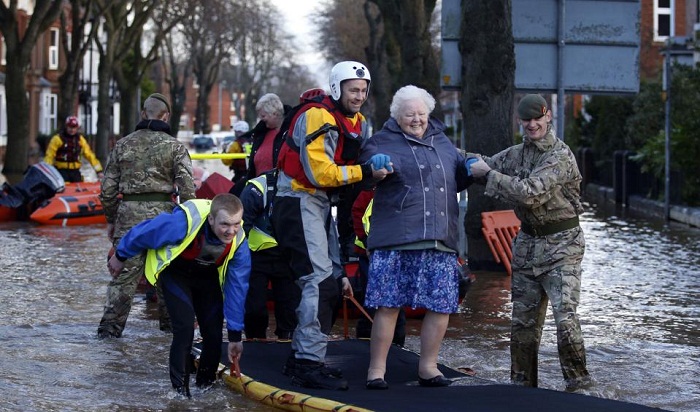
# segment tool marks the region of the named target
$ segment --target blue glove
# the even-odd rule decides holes
[[[478,162],[479,159],[475,157],[470,157],[466,159],[465,164],[468,174],[468,176],[472,176],[471,165],[477,162]]]
[[[378,170],[384,168],[385,168],[389,171],[393,170],[391,165],[390,156],[383,154],[379,153],[374,155],[370,158],[368,163],[370,164],[374,170]]]

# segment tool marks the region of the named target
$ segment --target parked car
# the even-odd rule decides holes
[[[221,147],[222,145],[224,140],[229,139],[235,139],[235,133],[232,131],[213,131],[207,135],[211,136],[213,138],[215,146],[217,147]]]
[[[199,150],[208,150],[214,147],[215,145],[214,139],[208,135],[195,135],[193,139],[191,144],[194,149]]]
[[[225,137],[224,137],[220,146],[223,153],[224,152],[225,152],[229,144],[230,144],[236,140],[236,136],[234,135],[229,135]]]

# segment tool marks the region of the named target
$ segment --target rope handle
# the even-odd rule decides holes
[[[366,311],[358,301],[351,295],[344,295],[343,304],[343,319],[344,335],[345,339],[349,339],[349,329],[348,312],[347,301],[350,300],[365,317],[373,324],[373,319]]]
[[[231,366],[230,371],[230,375],[231,377],[235,377],[240,379],[241,377],[240,367],[238,358],[235,358],[232,363]]]

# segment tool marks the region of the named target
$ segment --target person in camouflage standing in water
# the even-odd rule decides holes
[[[522,98],[517,109],[521,125],[524,131],[523,143],[510,147],[489,158],[484,157],[472,164],[471,171],[476,178],[484,178],[486,195],[514,204],[515,213],[521,221],[521,229],[514,241],[512,265],[511,378],[514,384],[537,387],[538,352],[549,299],[557,328],[557,340],[560,363],[567,390],[572,391],[591,387],[593,383],[586,366],[586,356],[580,324],[576,312],[579,301],[581,278],[581,264],[585,248],[584,235],[577,218],[583,210],[580,200],[580,187],[582,179],[574,155],[568,146],[556,137],[551,125],[552,115],[544,98],[537,94],[529,94]]]
[[[101,184],[101,197],[108,225],[108,236],[115,248],[124,234],[131,228],[143,220],[155,217],[162,212],[171,211],[174,205],[175,191],[182,202],[195,198],[192,164],[186,147],[171,136],[169,127],[170,105],[168,99],[160,93],[154,93],[145,100],[141,114],[142,118],[135,131],[117,142],[108,159]],[[138,284],[144,273],[145,253],[126,260],[125,268],[110,281],[103,316],[98,327],[98,338],[121,337],[131,308],[132,300]],[[160,287],[157,283],[160,330],[171,331],[170,321]]]

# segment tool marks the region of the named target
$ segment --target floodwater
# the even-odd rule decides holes
[[[109,278],[106,268],[106,255],[109,248],[105,226],[63,227],[38,226],[30,222],[0,223],[0,377],[1,410],[18,411],[236,410],[257,411],[271,410],[221,386],[204,394],[193,391],[194,399],[189,401],[174,399],[169,382],[167,364],[170,336],[158,330],[156,307],[137,295],[123,338],[102,341],[95,338]],[[587,350],[589,369],[598,384],[589,394],[681,412],[700,411],[700,230],[680,225],[666,226],[617,211],[591,209],[581,218],[587,242],[579,312]],[[503,383],[509,381],[509,279],[505,274],[480,273],[459,313],[452,316],[440,361],[454,367],[469,367],[480,377]],[[550,315],[545,325],[540,355],[540,387],[562,391],[564,386],[558,364],[554,325]],[[408,348],[418,349],[418,320],[409,322]]]

